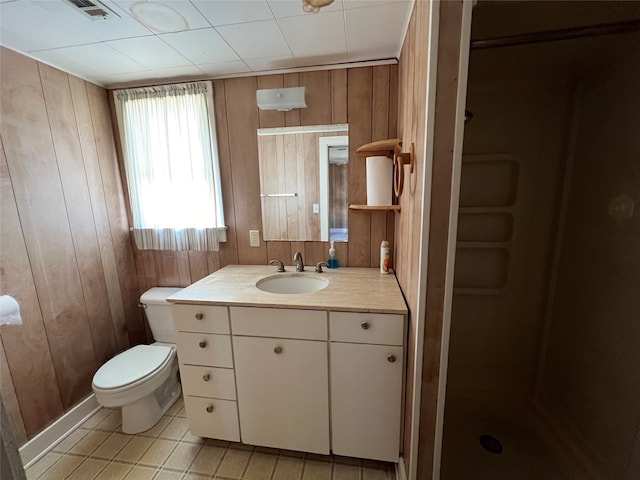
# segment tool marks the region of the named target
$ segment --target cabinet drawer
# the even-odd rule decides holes
[[[230,307],[230,312],[233,335],[304,339],[313,340],[327,340],[327,315],[326,311],[267,308],[239,307]]]
[[[342,312],[329,312],[331,341],[374,344],[393,345],[403,345],[404,333],[404,316],[400,315],[388,314]]]
[[[230,337],[229,335],[177,332],[177,345],[178,357],[180,364],[193,364],[197,365],[233,368],[233,364]]]
[[[227,307],[221,306],[187,305],[173,305],[172,310],[174,321],[175,330],[179,331],[209,333],[226,334],[230,333]]]
[[[190,396],[185,396],[184,400],[187,414],[187,420],[190,432],[194,435],[205,437],[238,442],[240,441],[238,417],[237,404],[233,401]]]
[[[236,395],[234,373],[232,369],[210,367],[194,365],[183,365],[180,371],[183,391],[185,395],[190,395],[230,400],[236,400]]]

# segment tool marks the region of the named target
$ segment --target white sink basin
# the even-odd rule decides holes
[[[324,289],[329,284],[328,280],[309,274],[299,273],[282,273],[262,278],[256,283],[256,287],[261,290],[266,292],[282,294],[295,294],[310,293]]]

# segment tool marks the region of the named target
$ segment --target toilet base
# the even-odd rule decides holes
[[[153,427],[175,402],[179,397],[181,393],[181,386],[178,380],[178,366],[176,361],[166,381],[156,390],[150,394],[134,402],[121,407],[122,419],[122,432],[126,434],[135,434],[148,430]]]

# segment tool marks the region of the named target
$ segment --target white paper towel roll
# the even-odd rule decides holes
[[[0,297],[0,325],[21,325],[22,321],[20,313],[19,305],[16,300],[12,296],[4,295]]]
[[[385,156],[366,157],[367,194],[367,205],[375,206],[388,205],[392,205],[392,192],[393,160]]]

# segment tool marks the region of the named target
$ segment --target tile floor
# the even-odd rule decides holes
[[[323,456],[249,446],[236,443],[205,439],[191,435],[187,428],[183,400],[179,399],[155,427],[148,431],[135,435],[123,435],[120,430],[120,411],[104,408],[98,411],[26,471],[28,480],[42,479],[55,480],[69,479],[78,480],[153,480],[204,479],[247,480],[394,480],[394,464],[333,456]]]

